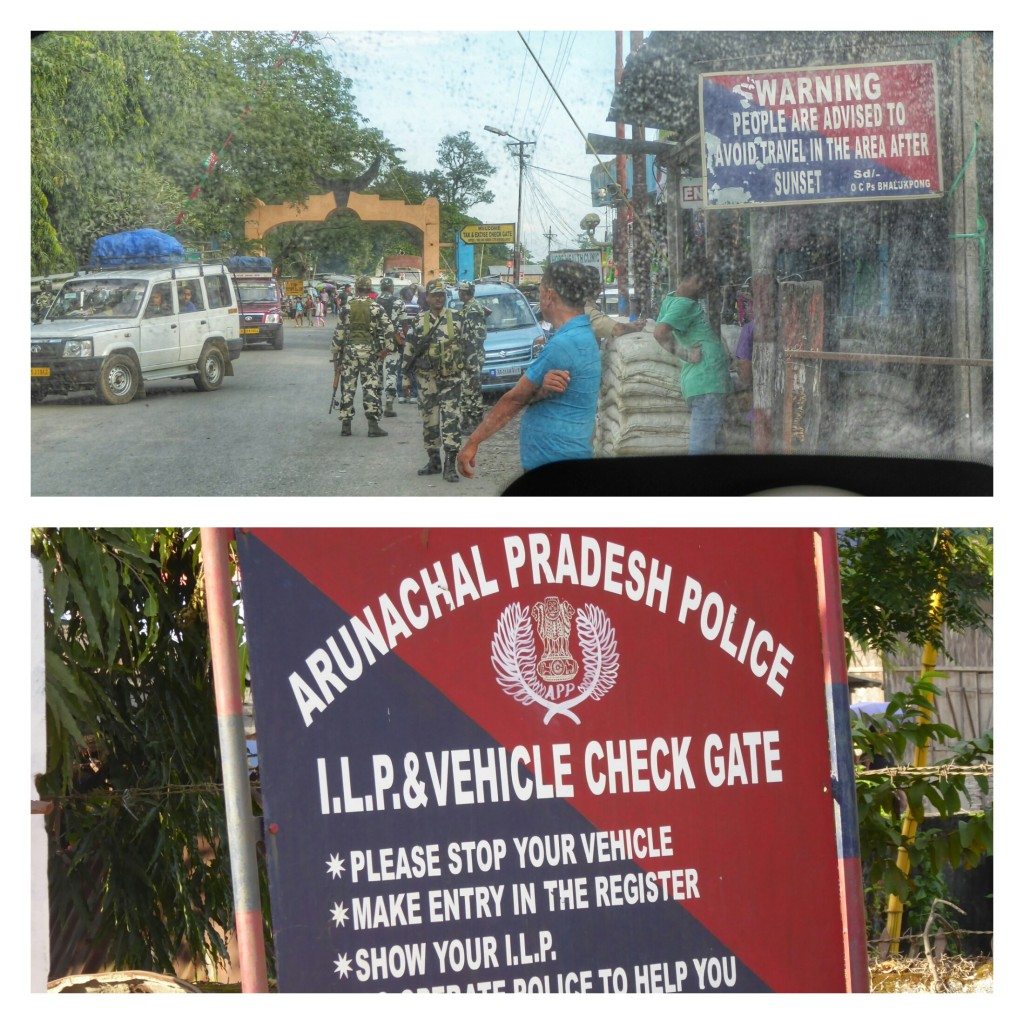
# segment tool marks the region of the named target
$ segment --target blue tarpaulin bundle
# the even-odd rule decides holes
[[[262,273],[271,274],[273,265],[271,259],[265,256],[232,256],[226,260],[226,264],[231,273]]]
[[[94,269],[128,268],[155,265],[172,265],[182,261],[185,251],[183,246],[176,238],[154,229],[144,228],[100,237],[93,244],[90,255],[89,266]]]

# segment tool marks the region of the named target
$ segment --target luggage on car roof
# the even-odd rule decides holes
[[[185,249],[181,242],[173,237],[155,229],[144,228],[100,237],[96,239],[91,248],[89,264],[89,269],[106,269],[129,268],[158,265],[173,265],[184,260]]]

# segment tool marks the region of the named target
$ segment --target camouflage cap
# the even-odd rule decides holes
[[[364,275],[356,278],[355,283],[355,291],[368,292],[372,290],[372,282],[369,276]]]
[[[392,291],[394,284],[393,280],[389,277],[384,277],[381,281],[381,291]]]
[[[593,278],[588,267],[572,261],[557,261],[550,264],[544,273],[541,283],[554,290],[563,301],[575,308],[582,308],[584,301],[592,295]]]
[[[428,282],[425,289],[427,295],[439,293],[446,294],[446,288],[443,279],[439,278],[435,278]]]
[[[466,292],[471,296],[475,295],[475,286],[472,282],[466,281],[461,281],[458,285],[458,293]]]

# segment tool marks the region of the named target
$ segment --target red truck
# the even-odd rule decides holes
[[[280,284],[273,274],[270,259],[256,257],[237,257],[228,261],[239,297],[240,309],[240,335],[245,346],[264,342],[279,351],[284,346],[284,331],[282,309],[282,292]]]

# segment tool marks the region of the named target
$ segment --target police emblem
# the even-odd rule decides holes
[[[601,700],[617,682],[618,658],[615,630],[604,611],[590,604],[574,610],[571,604],[556,597],[548,597],[531,607],[517,603],[511,604],[500,615],[492,642],[492,663],[499,687],[523,705],[535,703],[547,709],[543,724],[548,724],[556,715],[563,715],[578,725],[581,721],[572,709],[589,699]],[[583,664],[583,681],[575,682],[581,667],[569,647],[574,620]],[[543,647],[542,657],[537,661],[531,617]]]

